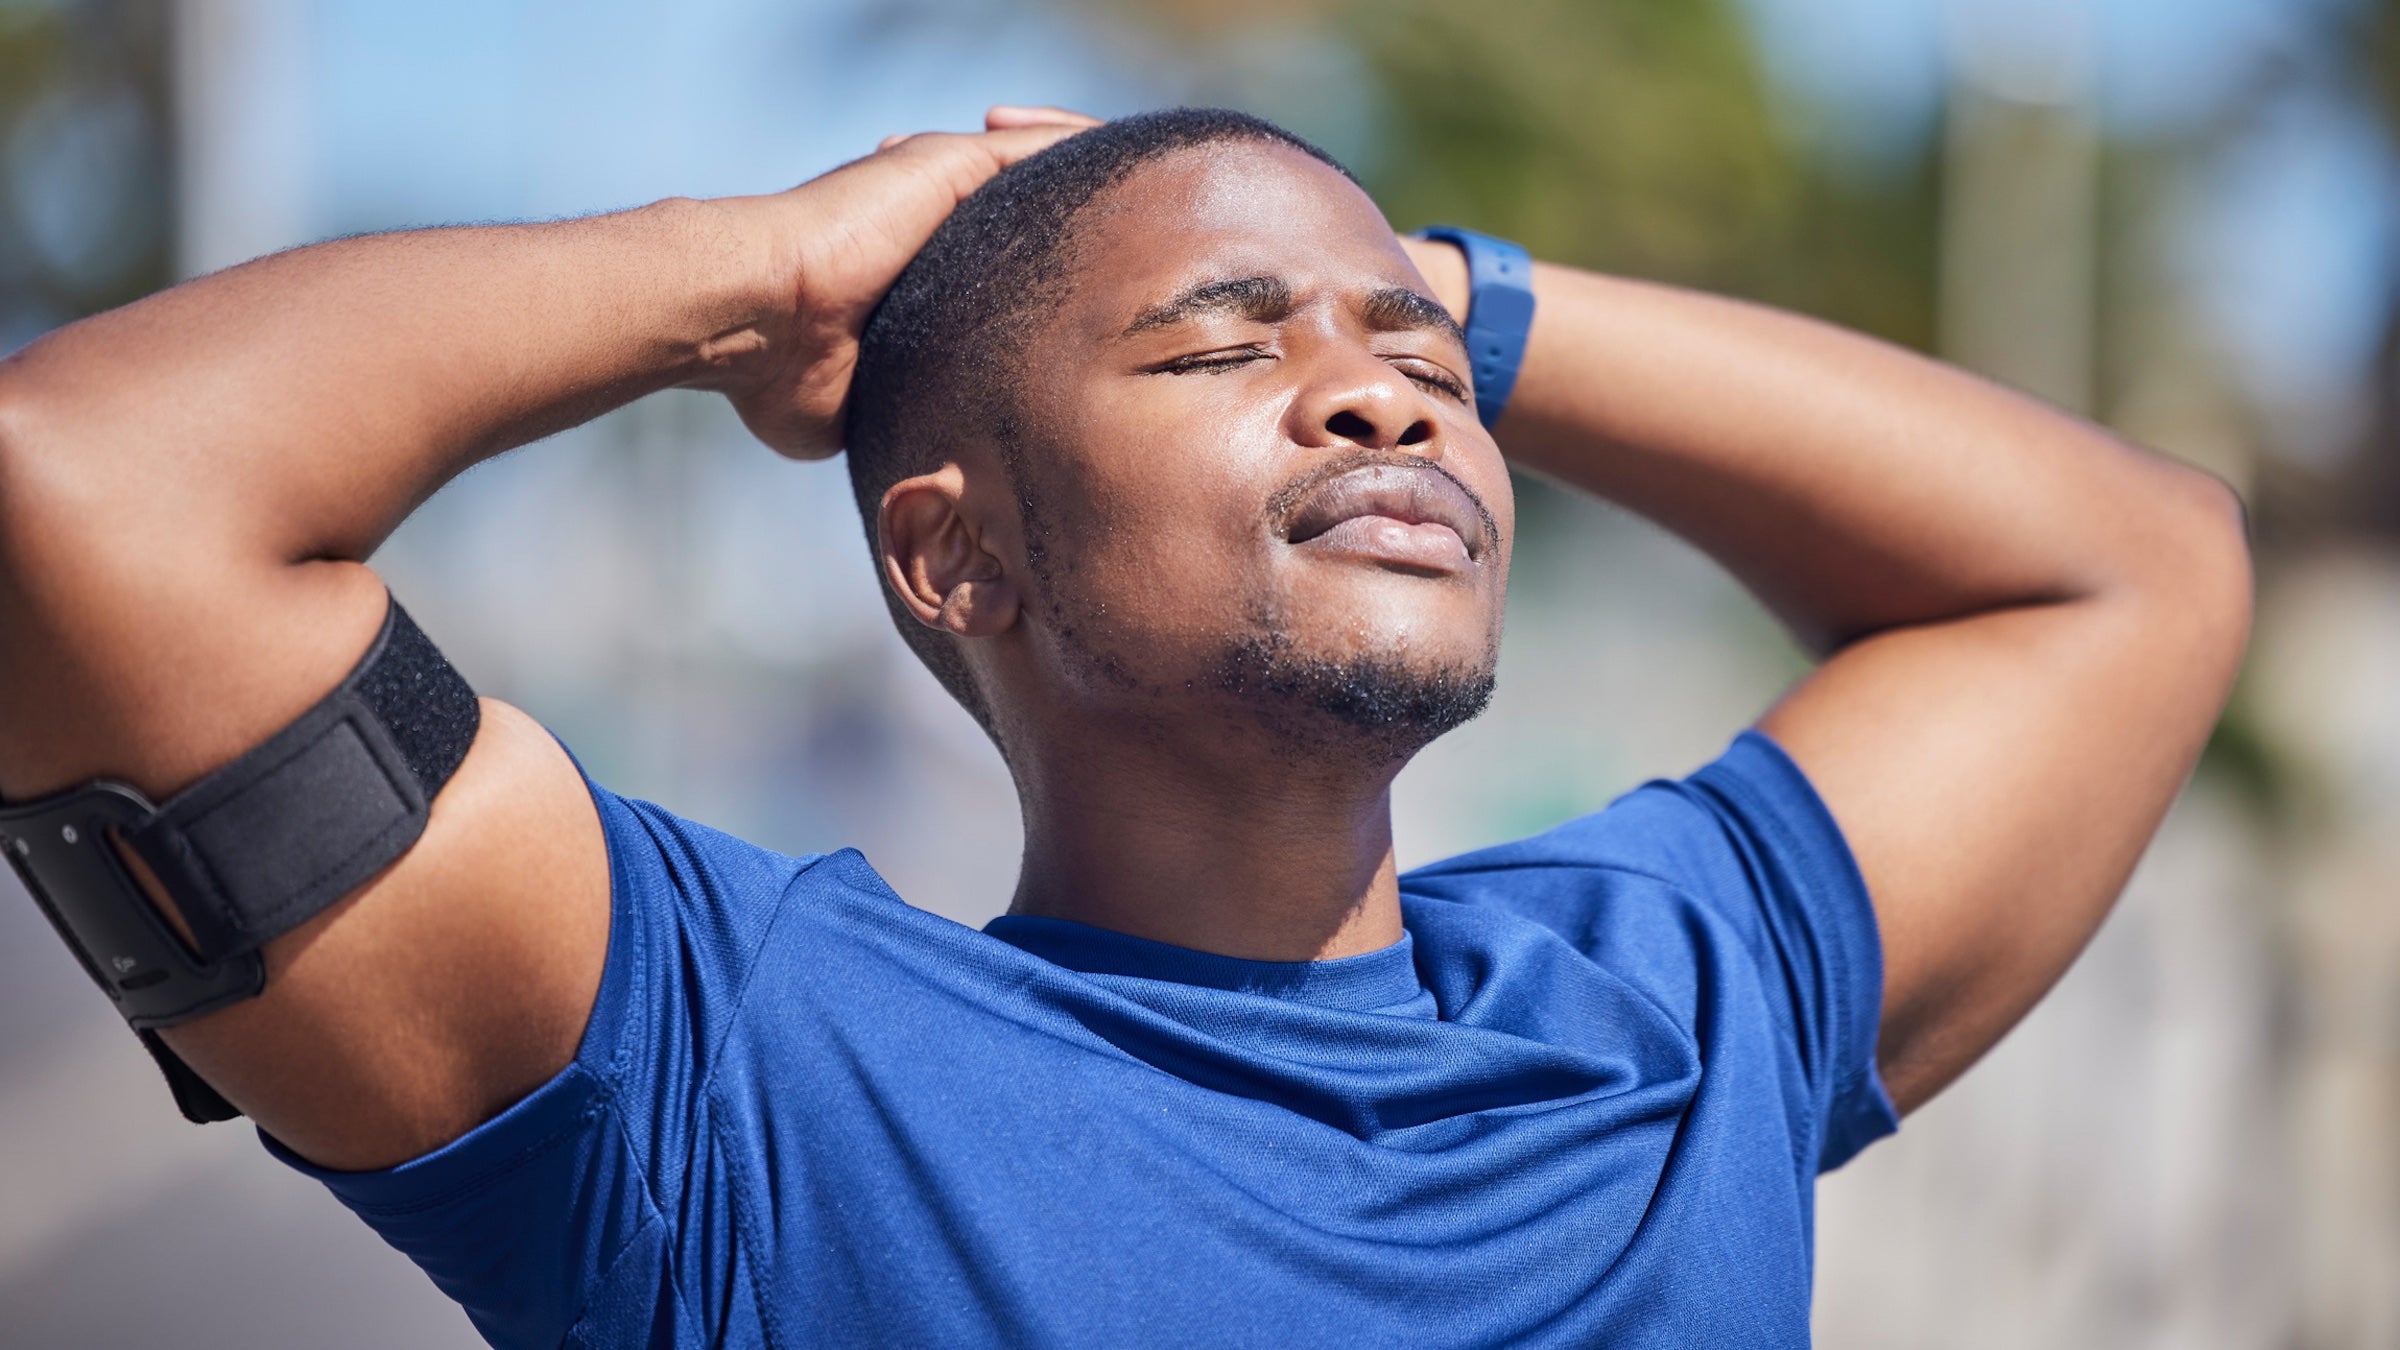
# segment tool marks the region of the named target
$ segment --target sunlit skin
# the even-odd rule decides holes
[[[1362,717],[1328,690],[1470,687],[1492,659],[1514,525],[1500,450],[1475,419],[1456,336],[1424,300],[1466,312],[1464,264],[1449,247],[1395,240],[1364,194],[1303,156],[1236,144],[1147,164],[1096,204],[1064,304],[1024,351],[1026,518],[995,446],[969,437],[952,463],[891,489],[877,521],[885,577],[915,620],[947,632],[989,698],[1027,824],[1015,906],[1233,956],[1299,960],[1379,949],[1400,937],[1388,804],[1390,778],[1440,718]],[[476,461],[672,385],[720,391],[768,447],[799,459],[837,454],[864,321],[942,219],[991,175],[1090,123],[1058,109],[996,109],[981,133],[915,135],[782,194],[656,205],[585,220],[358,237],[264,258],[58,330],[0,364],[0,794],[19,801],[106,776],[163,799],[285,726],[343,678],[383,620],[385,591],[364,560],[415,506]],[[1929,1099],[1993,1044],[2058,979],[2104,917],[2207,738],[2246,641],[2250,579],[2239,505],[2219,483],[1966,373],[1802,317],[1674,288],[1537,263],[1537,315],[1498,443],[1515,463],[1645,515],[1710,553],[1821,661],[1759,720],[1821,794],[1867,881],[1885,956],[1878,1066],[1903,1111]],[[456,1138],[555,1075],[582,1037],[609,946],[610,866],[595,807],[571,760],[530,716],[487,698],[482,730],[411,851],[342,903],[267,946],[265,994],[168,1031],[173,1049],[279,1141],[332,1168],[386,1167]],[[929,808],[904,823],[929,839],[952,825]]]
[[[902,482],[885,498],[887,568],[924,621],[957,628],[993,711],[1023,802],[1028,844],[1014,909],[1094,923],[1158,940],[1262,959],[1307,960],[1374,950],[1399,938],[1388,784],[1427,732],[1370,735],[1254,687],[1228,688],[1219,668],[1230,643],[1249,636],[1281,642],[1296,659],[1338,663],[1373,657],[1414,670],[1483,678],[1495,660],[1514,522],[1506,464],[1476,415],[1460,334],[1365,193],[1328,167],[1284,147],[1227,146],[1183,153],[1141,170],[1096,206],[1077,242],[1076,284],[1027,350],[1022,468],[1040,510],[1045,562],[1036,572],[1010,481],[993,447],[961,455],[965,470]],[[912,550],[957,531],[977,544],[932,566]]]

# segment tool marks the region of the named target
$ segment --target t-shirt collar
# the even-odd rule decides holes
[[[1247,960],[1157,942],[1077,922],[1046,917],[1003,915],[989,922],[982,931],[1035,956],[1083,973],[1158,980],[1263,996],[1342,1010],[1367,1011],[1393,1007],[1419,997],[1422,988],[1415,965],[1412,937],[1405,932],[1392,946],[1354,956],[1314,962],[1278,962]]]

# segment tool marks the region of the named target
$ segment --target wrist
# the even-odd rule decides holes
[[[798,254],[775,198],[733,197],[710,199],[668,199],[647,208],[675,238],[684,263],[676,287],[691,308],[680,318],[688,370],[679,384],[732,393],[771,380],[796,325],[799,284]]]
[[[1531,259],[1525,248],[1511,241],[1455,226],[1435,225],[1418,232],[1421,238],[1453,246],[1465,266],[1468,298],[1463,312],[1452,306],[1462,325],[1471,363],[1478,416],[1487,428],[1496,427],[1504,413],[1523,362],[1535,309]],[[1428,256],[1439,271],[1451,270],[1438,256]]]

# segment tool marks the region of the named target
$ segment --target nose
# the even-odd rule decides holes
[[[1290,409],[1290,434],[1299,445],[1322,449],[1403,450],[1433,458],[1441,457],[1440,423],[1429,396],[1384,360],[1362,350],[1327,359],[1304,387]]]

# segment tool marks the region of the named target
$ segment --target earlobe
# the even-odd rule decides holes
[[[954,586],[945,596],[936,618],[936,625],[963,637],[988,637],[1004,631],[1015,621],[1017,608],[1012,587],[996,572],[988,579],[964,581]]]
[[[965,493],[965,475],[954,462],[931,473],[902,480],[886,491],[879,510],[879,551],[886,582],[893,587],[903,605],[922,623],[965,637],[990,637],[1005,631],[1017,621],[1020,599],[1002,561],[988,550]]]

